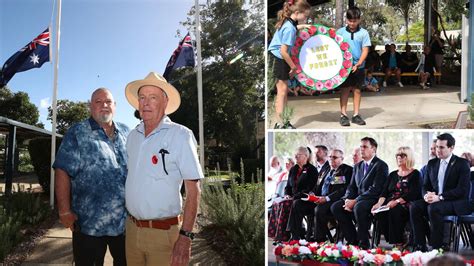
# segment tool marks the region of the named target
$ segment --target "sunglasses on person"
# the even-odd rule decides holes
[[[397,152],[396,157],[406,158],[407,156],[407,154],[403,153],[398,153]]]
[[[335,160],[342,157],[337,156],[329,156],[329,158]]]

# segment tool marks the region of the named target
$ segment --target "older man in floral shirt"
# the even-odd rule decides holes
[[[126,125],[112,121],[115,110],[115,102],[109,90],[100,87],[92,94],[90,106],[91,117],[86,120],[72,126],[65,135],[53,166],[55,170],[56,191],[60,221],[66,227],[73,231],[73,254],[76,265],[103,265],[105,253],[108,246],[114,261],[114,265],[126,265],[124,228],[126,215],[125,202],[125,182],[127,174],[127,157],[125,145],[129,130]]]

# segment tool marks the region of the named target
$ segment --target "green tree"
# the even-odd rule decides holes
[[[412,6],[418,2],[417,0],[387,0],[387,4],[391,6],[398,12],[403,16],[405,24],[405,34],[408,42],[409,40],[409,28],[410,10]]]
[[[29,95],[25,92],[20,91],[13,94],[8,87],[4,86],[3,88],[0,88],[0,116],[4,117],[31,125],[36,126],[38,122],[39,116],[39,112],[37,107],[32,103],[30,101]]]
[[[424,40],[424,22],[422,21],[418,21],[414,23],[409,27],[409,34],[408,39],[406,34],[404,35],[398,35],[400,36],[396,39],[397,41],[398,42],[409,42],[407,41],[416,42],[423,42]]]
[[[265,24],[263,20],[264,6],[263,1],[247,5],[233,1],[218,1],[202,5],[200,13],[203,75],[204,125],[206,142],[215,144],[215,146],[227,148],[232,151],[241,151],[241,147],[255,147],[256,139],[256,120],[264,115],[264,40]],[[185,74],[191,71],[184,69],[173,73],[171,79],[178,80],[173,83],[181,91],[182,104],[179,110],[172,115],[172,119],[191,128],[196,135],[198,131],[198,117],[196,76],[192,74]],[[195,11],[193,7],[188,15],[188,20],[182,23],[191,30],[194,26]],[[242,58],[232,63],[231,60],[242,54]]]
[[[76,123],[88,118],[90,116],[89,107],[89,102],[80,102],[82,101],[75,102],[68,100],[57,100],[57,126],[56,128],[58,133],[65,134],[69,127]],[[52,108],[48,106],[48,120],[52,121]]]

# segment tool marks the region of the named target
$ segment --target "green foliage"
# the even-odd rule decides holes
[[[232,181],[229,189],[225,189],[221,182],[207,182],[207,177],[203,183],[203,191],[201,199],[201,206],[205,217],[211,224],[204,228],[215,232],[220,239],[215,239],[219,249],[229,260],[239,261],[240,265],[262,265],[265,259],[264,220],[264,188],[263,183],[246,183],[238,184]]]
[[[214,1],[205,3],[201,8],[201,37],[203,69],[204,135],[217,146],[232,151],[243,144],[249,144],[253,148],[256,144],[256,132],[257,118],[263,117],[264,113],[264,40],[265,24],[263,20],[264,7],[263,3],[254,3],[247,5],[234,1]],[[196,75],[186,75],[188,69],[172,72],[171,80],[175,80],[174,85],[180,90],[182,102],[187,102],[178,111],[170,116],[173,120],[188,127],[194,132],[198,133],[198,116]],[[194,8],[189,12],[188,20],[182,24],[189,28],[194,27]],[[245,53],[241,59],[232,64],[228,62],[241,53]]]
[[[474,121],[474,110],[473,106],[474,102],[474,93],[472,94],[471,95],[471,101],[469,107],[468,105],[468,109],[470,116],[471,121]]]
[[[6,196],[0,197],[0,263],[4,259],[7,254],[13,249],[16,244],[20,242],[22,238],[21,229],[25,227],[34,226],[39,224],[47,217],[51,214],[48,204],[42,200],[40,194],[26,193],[19,192],[14,194],[8,198]]]
[[[30,154],[33,167],[35,172],[39,179],[39,183],[42,187],[44,192],[49,193],[50,187],[50,181],[51,165],[52,165],[50,156],[51,152],[51,138],[38,138],[30,141],[28,148]],[[56,142],[56,151],[58,150],[61,143],[61,139],[57,137]]]
[[[410,42],[424,42],[424,22],[422,21],[417,21],[409,26],[409,34],[408,39],[409,37]],[[399,35],[396,40],[399,42],[404,43],[408,41],[407,37],[404,33],[403,35]]]
[[[30,99],[27,93],[22,91],[13,93],[6,87],[0,88],[0,116],[6,117],[6,118],[25,123],[31,125],[37,125],[39,117],[39,113],[38,109],[34,104],[30,102]]]
[[[29,152],[27,151],[18,149],[19,153],[20,151],[19,158],[19,163],[18,168],[20,172],[25,173],[30,173],[34,171],[34,168],[31,162],[31,158]]]
[[[65,134],[68,129],[74,124],[81,121],[86,119],[90,116],[89,107],[89,102],[80,102],[82,101],[75,102],[68,100],[58,100],[57,105],[57,131],[61,134]],[[48,106],[48,117],[47,119],[52,121],[52,108]]]

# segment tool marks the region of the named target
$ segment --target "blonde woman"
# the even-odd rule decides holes
[[[399,147],[395,156],[398,168],[389,174],[386,189],[377,203],[373,206],[372,211],[374,211],[385,204],[390,210],[376,214],[382,232],[388,242],[400,248],[404,246],[404,231],[406,224],[409,220],[409,206],[411,202],[416,200],[421,199],[421,191],[420,172],[414,168],[414,155],[412,151],[409,147]]]

